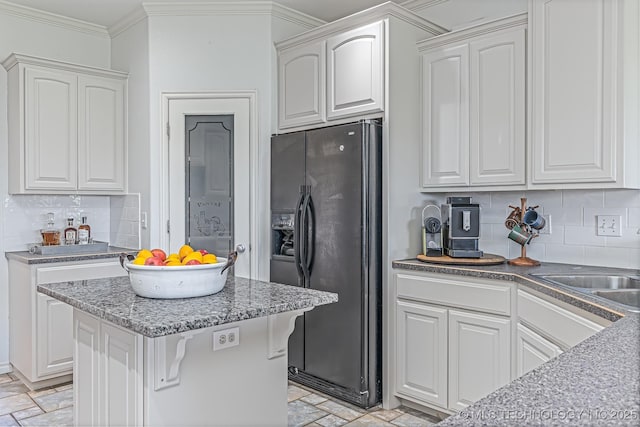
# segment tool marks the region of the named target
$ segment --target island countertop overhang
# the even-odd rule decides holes
[[[66,303],[77,309],[148,337],[153,338],[178,333],[291,311],[310,309],[316,306],[338,302],[338,294],[274,283],[235,277],[229,277],[222,291],[209,296],[179,299],[150,299],[137,296],[130,286],[129,277],[121,277],[37,285],[37,291]]]

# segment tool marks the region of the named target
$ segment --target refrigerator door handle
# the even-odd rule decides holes
[[[297,202],[294,217],[294,261],[295,263],[299,281],[305,287],[304,279],[305,277],[302,267],[302,262],[301,245],[302,241],[301,236],[302,226],[301,222],[302,218],[302,206],[305,196],[304,188],[301,186],[299,198]]]
[[[307,216],[308,212],[308,207],[310,199],[309,188],[305,187],[304,201],[302,202],[300,227],[301,233],[299,240],[301,249],[300,250],[301,261],[300,266],[302,270],[305,281],[305,287],[309,287],[310,273],[307,263],[307,259],[309,250],[308,243],[309,220]]]
[[[310,275],[312,267],[314,255],[315,241],[315,214],[312,197],[309,193],[308,203],[306,205],[306,209],[309,220],[308,221],[308,227],[306,228],[308,235],[306,239],[307,245],[306,251],[304,259],[305,265],[307,270]]]

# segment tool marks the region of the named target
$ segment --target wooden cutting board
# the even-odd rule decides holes
[[[420,261],[430,263],[452,265],[473,265],[477,266],[482,265],[495,265],[505,263],[505,258],[499,255],[484,253],[481,258],[454,258],[447,255],[437,256],[428,256],[421,254],[417,255],[417,259]]]

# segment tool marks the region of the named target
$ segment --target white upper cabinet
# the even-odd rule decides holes
[[[469,185],[469,89],[469,51],[467,43],[454,46],[447,46],[424,54],[422,59],[423,71],[423,169],[422,185],[426,186]]]
[[[327,80],[328,118],[330,119],[382,111],[384,106],[384,22],[381,21],[330,37],[327,41],[327,63],[328,71]]]
[[[123,193],[126,189],[127,158],[126,153],[126,103],[127,77],[124,73],[87,67],[13,54],[2,64],[8,70],[9,176],[9,193],[14,194],[56,194],[74,192],[88,194]]]
[[[424,189],[442,191],[471,189],[476,190],[480,187],[504,186],[508,188],[525,185],[525,102],[526,16],[520,15],[429,39],[418,44],[422,59],[422,161],[421,184]]]
[[[639,3],[635,0],[594,0],[578,3],[573,0],[531,0],[529,4],[530,102],[529,138],[530,144],[530,188],[640,188],[640,150],[638,126],[639,116],[638,62],[639,50]]]
[[[284,128],[324,122],[326,118],[326,99],[325,95],[326,71],[326,41],[322,41],[282,51],[278,55],[278,87],[279,109],[279,127]]]
[[[125,85],[124,81],[90,76],[78,76],[78,108],[79,112],[78,133],[78,190],[125,190],[125,145],[124,110]]]
[[[19,177],[24,181],[25,189],[75,190],[77,185],[77,77],[72,73],[34,67],[24,70],[24,108],[24,128],[21,133],[24,137],[24,159],[23,164],[24,176]],[[10,138],[10,146],[18,142]],[[8,167],[16,166],[11,160]],[[11,115],[20,113],[14,110]]]

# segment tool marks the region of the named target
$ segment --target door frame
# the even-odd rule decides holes
[[[250,278],[255,278],[258,272],[256,254],[260,253],[257,238],[259,234],[257,228],[259,223],[256,215],[258,203],[257,197],[258,161],[258,147],[257,90],[240,90],[236,91],[177,92],[161,92],[162,117],[161,128],[162,141],[161,160],[160,200],[161,211],[159,215],[162,229],[160,235],[160,241],[161,247],[169,247],[169,234],[166,228],[166,224],[170,217],[169,193],[170,189],[169,182],[169,106],[171,100],[198,100],[223,101],[243,99],[248,101],[248,107],[249,125],[249,159],[250,163],[249,192],[249,203],[250,207],[249,218],[250,226],[248,247],[243,256],[249,256]],[[219,115],[219,111],[212,111],[208,113],[203,111],[203,114]],[[238,111],[229,112],[235,115]]]

